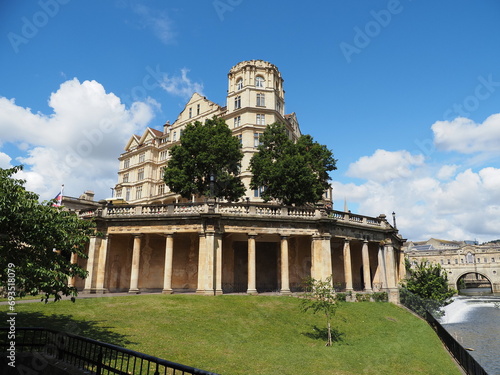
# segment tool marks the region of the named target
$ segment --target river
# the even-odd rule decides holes
[[[470,353],[481,365],[489,375],[500,375],[500,295],[484,295],[482,296],[461,296],[455,297],[453,302],[444,308],[445,314],[440,320],[443,326],[464,348],[471,349]]]

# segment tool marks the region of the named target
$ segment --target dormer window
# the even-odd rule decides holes
[[[243,81],[241,78],[237,80],[236,84],[236,88],[237,90],[241,90],[243,87]]]
[[[260,76],[257,76],[255,79],[255,86],[261,88],[265,87],[264,86],[264,78]]]

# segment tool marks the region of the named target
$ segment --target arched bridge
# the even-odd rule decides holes
[[[411,262],[420,262],[425,260],[434,263],[440,264],[447,273],[449,285],[455,289],[459,289],[459,280],[469,275],[474,275],[474,277],[467,277],[468,283],[476,282],[477,286],[491,284],[493,293],[500,293],[500,246],[490,245],[466,245],[452,249],[434,249],[422,250],[410,249],[407,254]]]

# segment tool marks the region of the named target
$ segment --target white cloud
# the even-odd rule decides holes
[[[452,177],[455,173],[458,167],[457,165],[445,165],[441,167],[437,173],[437,178],[441,180],[446,180]]]
[[[399,178],[408,177],[414,168],[420,166],[424,163],[424,157],[421,155],[413,155],[404,150],[394,152],[378,149],[373,155],[361,157],[358,161],[350,165],[346,174],[351,177],[362,178],[377,182],[384,182]]]
[[[172,76],[170,77],[166,74],[164,75],[163,80],[160,84],[163,89],[169,93],[173,95],[179,96],[186,99],[189,99],[195,91],[196,92],[203,96],[203,83],[192,82],[190,78],[187,77],[187,73],[189,72],[189,69],[183,68],[180,76]]]
[[[457,151],[461,153],[467,154],[479,152],[483,153],[486,152],[500,153],[500,114],[494,114],[487,118],[482,124],[478,124],[471,120],[466,118],[457,118],[452,121],[439,121],[433,124],[431,128],[434,133],[434,143],[439,150],[452,151]]]
[[[95,81],[85,81],[81,83],[76,79],[63,82],[57,92],[51,94],[48,104],[53,110],[52,114],[34,113],[29,109],[16,105],[14,99],[0,98],[0,132],[3,141],[17,145],[19,150],[24,151],[18,162],[23,163],[26,168],[20,173],[27,182],[27,188],[36,192],[44,199],[51,199],[59,190],[61,184],[65,184],[65,195],[79,196],[85,190],[94,190],[97,198],[102,199],[110,194],[110,189],[116,182],[118,163],[117,159],[131,135],[144,129],[152,118],[155,105],[148,103],[135,102],[128,109],[114,93],[107,93],[102,85]],[[0,163],[7,158],[0,153]]]
[[[0,168],[5,169],[12,168],[11,161],[12,160],[10,156],[2,152],[0,152]]]
[[[172,44],[175,40],[175,33],[173,30],[173,23],[166,13],[163,11],[155,11],[146,6],[142,4],[134,4],[132,7],[133,11],[141,17],[139,22],[141,28],[151,29],[153,33],[162,43],[167,44]]]

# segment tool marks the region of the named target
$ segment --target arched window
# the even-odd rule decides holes
[[[243,80],[240,78],[239,78],[236,83],[236,86],[237,90],[241,90],[243,87]]]
[[[470,252],[469,252],[466,257],[466,263],[473,264],[474,262],[474,255]]]
[[[258,87],[263,88],[264,86],[264,78],[260,76],[256,76],[255,81],[255,86]]]

